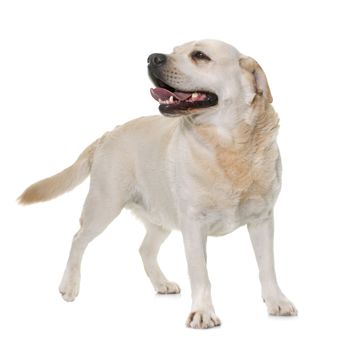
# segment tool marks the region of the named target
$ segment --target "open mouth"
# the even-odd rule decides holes
[[[174,113],[180,111],[186,111],[194,109],[205,108],[212,107],[218,103],[218,98],[216,94],[210,92],[204,91],[180,91],[173,88],[165,83],[161,80],[151,75],[152,80],[156,86],[155,88],[151,88],[150,90],[152,97],[160,103],[159,109],[161,113],[169,114]]]

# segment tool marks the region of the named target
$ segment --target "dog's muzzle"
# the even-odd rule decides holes
[[[167,81],[164,78],[162,73],[167,63],[167,57],[165,54],[157,53],[153,53],[147,58],[149,76],[156,87],[150,90],[152,97],[160,104],[159,109],[161,113],[168,116],[177,114],[180,112],[191,111],[195,109],[207,108],[214,106],[218,103],[218,99],[217,95],[211,92],[198,90],[192,91],[179,90],[169,85]]]

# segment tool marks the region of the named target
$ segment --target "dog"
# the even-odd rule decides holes
[[[263,298],[269,314],[291,316],[298,314],[296,308],[282,292],[278,285],[274,268],[273,245],[274,223],[273,210],[281,185],[281,161],[276,139],[279,126],[279,119],[271,104],[272,98],[267,79],[261,66],[252,58],[241,54],[236,48],[217,40],[202,40],[187,43],[177,47],[169,54],[153,53],[148,58],[148,74],[155,86],[150,92],[154,99],[158,101],[161,115],[138,118],[107,132],[83,151],[74,164],[57,174],[32,185],[19,197],[19,203],[24,204],[50,200],[74,188],[90,175],[90,188],[80,217],[80,228],[73,240],[66,268],[59,289],[64,300],[73,301],[79,293],[81,260],[87,245],[97,236],[116,218],[123,208],[131,209],[145,225],[146,234],[139,251],[147,274],[157,292],[163,294],[180,293],[180,287],[167,279],[158,265],[157,258],[160,247],[172,230],[179,229],[182,233],[192,292],[192,307],[186,323],[189,328],[210,328],[222,324],[215,312],[211,296],[211,288],[206,265],[206,244],[208,235],[218,236],[228,234],[243,225],[247,225],[258,265]]]

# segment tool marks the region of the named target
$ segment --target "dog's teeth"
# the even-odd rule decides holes
[[[191,95],[192,99],[194,99],[198,98],[199,94],[197,93],[192,93],[192,97]]]
[[[174,97],[172,96],[170,96],[169,101],[169,103],[172,103],[170,104],[174,103]]]

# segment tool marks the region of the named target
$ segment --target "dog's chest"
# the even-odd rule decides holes
[[[271,133],[248,135],[243,131],[244,136],[234,144],[223,144],[210,134],[204,134],[208,143],[212,144],[214,152],[211,157],[200,156],[198,151],[196,156],[197,176],[192,178],[196,181],[196,204],[201,210],[210,227],[210,233],[214,235],[221,235],[232,231],[239,226],[248,223],[252,220],[268,215],[272,209],[280,188],[280,165],[278,148],[271,127]]]
[[[219,235],[231,232],[238,227],[245,224],[268,215],[272,209],[279,192],[280,187],[280,183],[278,171],[278,159],[275,159],[269,166],[265,166],[258,171],[253,167],[245,170],[245,179],[241,178],[242,174],[237,174],[238,178],[231,181],[225,181],[225,177],[217,178],[218,182],[210,189],[206,193],[207,198],[201,203],[210,203],[205,210],[209,223],[210,221],[212,235]],[[237,182],[242,186],[237,187]]]

